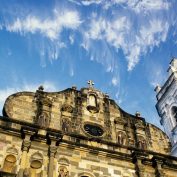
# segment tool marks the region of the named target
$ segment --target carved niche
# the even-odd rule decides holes
[[[122,145],[126,145],[126,134],[124,132],[120,131],[117,133],[117,140],[118,144]]]
[[[37,121],[38,125],[39,125],[43,128],[45,128],[49,127],[50,122],[50,118],[49,113],[45,112],[42,112],[39,116]]]
[[[138,148],[145,150],[147,149],[147,144],[145,138],[141,136],[138,136]]]
[[[97,113],[99,110],[99,102],[98,97],[96,93],[92,91],[93,92],[89,92],[87,96],[87,110],[92,113]]]
[[[69,177],[69,170],[68,169],[69,165],[69,161],[65,158],[61,158],[60,157],[59,162],[58,175],[59,173],[58,177]]]
[[[31,156],[30,163],[30,169],[26,169],[26,176],[30,175],[28,176],[40,177],[42,173],[43,157],[41,153],[37,152],[35,153]]]
[[[12,147],[11,147],[7,149],[6,154],[7,154],[5,158],[2,170],[6,172],[13,173],[15,173],[16,169],[16,165],[18,152],[16,148]]]
[[[71,113],[73,112],[73,107],[71,105],[67,104],[63,104],[63,107],[62,105],[61,111]]]
[[[67,118],[62,118],[61,123],[61,128],[64,133],[66,133],[70,132],[71,128],[71,123],[69,119]]]

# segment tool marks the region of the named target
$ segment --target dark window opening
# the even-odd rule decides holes
[[[175,106],[173,106],[172,109],[172,115],[176,120],[177,122],[177,107]]]

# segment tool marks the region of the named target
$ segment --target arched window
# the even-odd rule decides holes
[[[171,113],[173,118],[177,121],[177,107],[175,106],[174,105],[171,109]]]

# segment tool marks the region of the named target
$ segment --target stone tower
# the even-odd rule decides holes
[[[169,75],[167,80],[162,87],[158,86],[155,88],[157,101],[156,108],[161,119],[160,121],[164,128],[166,133],[169,137],[171,141],[172,145],[172,149],[171,154],[175,156],[177,156],[177,59],[172,59],[172,60],[170,63],[168,70],[167,70]]]

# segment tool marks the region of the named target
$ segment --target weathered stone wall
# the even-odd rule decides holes
[[[97,90],[93,89],[84,88],[79,91],[72,89],[68,89],[61,92],[49,93],[38,90],[37,89],[36,93],[24,92],[18,93],[11,96],[7,99],[5,103],[4,110],[5,115],[11,118],[29,123],[33,123],[38,126],[42,128],[49,128],[57,130],[61,130],[65,133],[74,133],[82,135],[88,137],[95,137],[86,132],[84,126],[88,124],[96,127],[103,131],[103,134],[99,136],[101,139],[106,140],[126,146],[136,147],[142,149],[152,150],[156,152],[160,152],[165,154],[169,153],[170,149],[168,137],[159,129],[154,126],[147,123],[143,118],[131,115],[125,112],[119,108],[117,104],[106,95]],[[88,99],[91,94],[91,101]]]
[[[54,159],[52,164],[53,168],[52,175],[54,177],[59,177],[59,174],[65,173],[66,177],[79,177],[83,176],[94,177],[156,177],[158,176],[157,172],[166,177],[175,177],[177,164],[177,159],[157,154],[153,154],[153,152],[142,152],[135,149],[129,149],[125,147],[121,147],[114,145],[109,145],[105,143],[101,143],[94,140],[86,140],[66,135],[63,136],[63,140],[56,147],[55,141],[58,141],[56,137],[47,135],[53,132],[48,132],[45,130],[38,130],[37,134],[31,123],[31,126],[23,125],[12,121],[10,125],[7,122],[5,125],[6,120],[1,119],[0,122],[0,161],[1,171],[5,171],[12,167],[9,163],[5,163],[5,161],[10,160],[10,162],[14,162],[14,166],[11,172],[17,174],[22,172],[22,176],[33,175],[43,177],[50,177],[49,172],[50,160],[52,151]],[[51,137],[51,143],[48,144],[48,138]],[[13,156],[17,159],[13,161]]]
[[[148,123],[139,115],[131,115],[122,110],[113,100],[109,99],[109,96],[91,87],[87,88],[83,88],[79,91],[73,88],[59,92],[51,93],[44,92],[41,86],[35,93],[27,92],[23,92],[12,95],[6,100],[4,108],[4,116],[0,120],[0,163],[2,171],[18,174],[18,177],[81,177],[85,176],[92,177],[146,177],[173,176],[176,168],[177,170],[177,159],[167,155],[170,153],[170,146],[168,137],[158,128]]]

